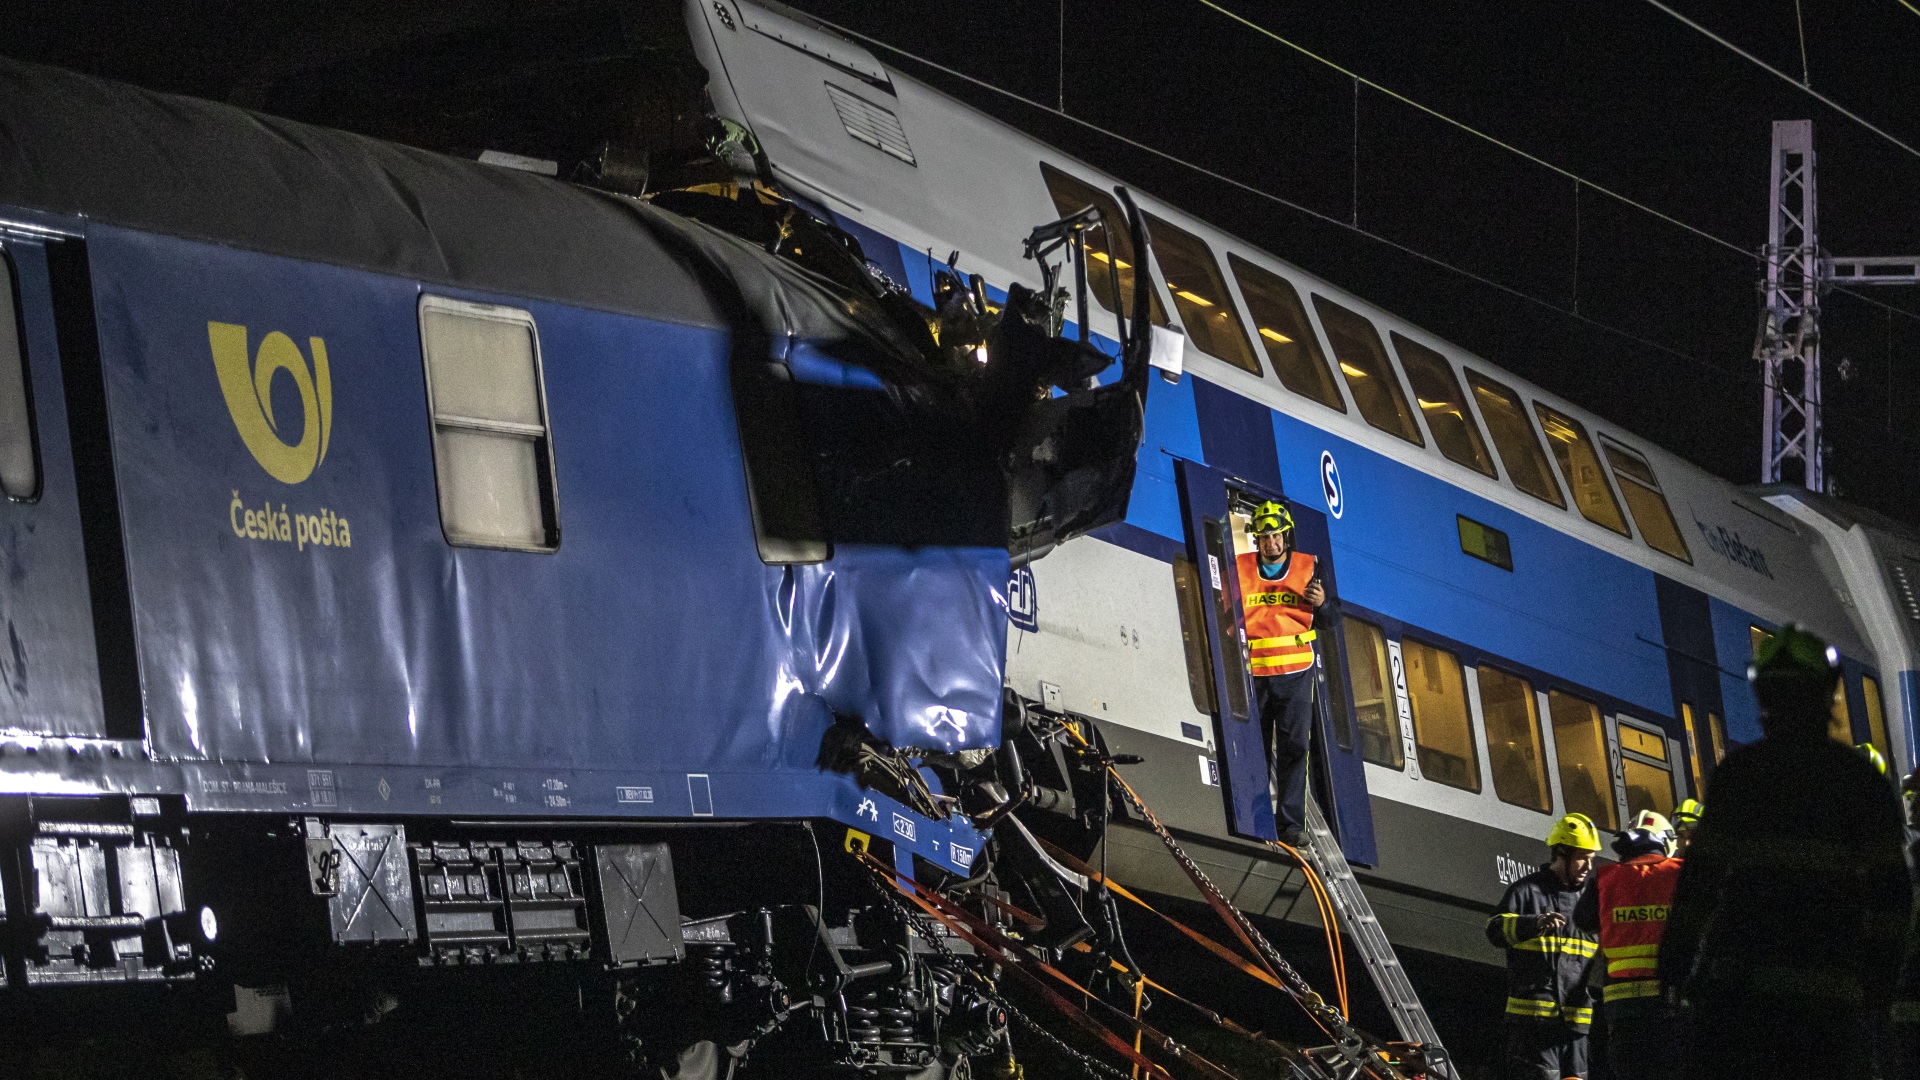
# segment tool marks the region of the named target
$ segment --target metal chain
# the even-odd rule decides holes
[[[1130,1080],[1130,1074],[1073,1048],[1006,999],[984,977],[979,975],[945,944],[934,920],[925,914],[911,911],[876,878],[868,878],[869,883],[898,916],[919,934],[941,958],[960,970],[974,974],[979,983],[978,988],[985,997],[1028,1030],[1080,1065],[1089,1076],[1105,1076],[1115,1080]]]

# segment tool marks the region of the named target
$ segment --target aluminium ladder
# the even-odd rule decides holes
[[[1317,802],[1311,795],[1306,801],[1308,843],[1305,852],[1328,891],[1333,907],[1356,945],[1403,1041],[1422,1044],[1434,1050],[1431,1072],[1440,1077],[1457,1077],[1428,1015],[1371,908]]]

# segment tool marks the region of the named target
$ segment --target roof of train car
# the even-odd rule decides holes
[[[0,59],[0,204],[508,295],[695,325],[728,326],[753,318],[766,330],[816,341],[854,339],[898,351],[899,334],[822,279],[753,245],[638,200],[533,174],[260,114],[220,103],[155,92],[47,66]]]
[[[1695,536],[1691,566],[1650,549],[1638,536],[1624,537],[1583,519],[1571,504],[1558,508],[1445,459],[1431,439],[1417,446],[1370,427],[1355,410],[1335,412],[1203,353],[1189,358],[1188,370],[1378,452],[1431,470],[1457,486],[1642,565],[1713,593],[1732,597],[1765,619],[1808,621],[1855,648],[1862,639],[1859,626],[1822,579],[1810,551],[1823,542],[1754,492],[1739,487],[1470,351],[1389,313],[1382,305],[1332,284],[1151,193],[1134,190],[1141,207],[1206,240],[1219,259],[1229,251],[1374,320],[1384,338],[1389,329],[1497,378],[1526,397],[1576,419],[1589,430],[1649,458],[1669,498],[1695,505],[1711,526],[1718,517],[1765,533],[1768,541],[1803,555],[1782,561],[1778,580],[1723,564]],[[1038,278],[1032,264],[1023,260],[1013,232],[986,225],[1024,214],[1037,220],[1053,211],[1039,171],[1011,188],[1008,151],[1049,163],[1103,187],[1118,182],[1110,174],[968,105],[874,56],[778,0],[735,0],[825,36],[843,50],[829,63],[844,64],[855,54],[888,77],[891,101],[920,162],[911,166],[876,152],[863,156],[887,176],[861,174],[862,184],[839,193],[854,217],[887,232],[892,225],[910,245],[926,238],[937,251],[960,246],[962,268],[982,271],[998,283]],[[792,164],[774,156],[774,170],[804,189],[832,181],[828,157],[817,148]],[[994,213],[982,215],[982,199],[951,196],[969,189],[994,192]],[[817,54],[818,44],[800,45],[761,31],[783,49]],[[745,73],[723,66],[729,87]],[[804,139],[802,130],[779,131],[784,138]],[[889,177],[916,173],[912,184]],[[926,202],[909,208],[902,197]],[[1685,528],[1683,506],[1673,507]],[[848,153],[861,153],[849,139]]]

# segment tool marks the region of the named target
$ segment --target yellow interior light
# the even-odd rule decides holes
[[[1435,402],[1416,397],[1417,404],[1423,409],[1432,409],[1443,408],[1447,406],[1448,402]]]
[[[1261,336],[1280,344],[1292,343],[1293,339],[1269,328],[1262,327],[1258,330]]]
[[[1348,376],[1354,378],[1363,378],[1368,376],[1367,372],[1345,361],[1341,361],[1339,365],[1342,371]]]
[[[1202,307],[1211,307],[1215,305],[1210,300],[1186,290],[1178,289],[1169,282],[1169,287],[1177,296]]]
[[[1110,261],[1109,256],[1103,251],[1089,249],[1088,256],[1103,263]],[[1131,264],[1123,260],[1111,260],[1117,268],[1123,270],[1131,268]]]

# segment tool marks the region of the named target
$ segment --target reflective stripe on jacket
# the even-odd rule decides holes
[[[1245,619],[1250,672],[1255,676],[1289,674],[1313,666],[1314,608],[1302,595],[1318,567],[1314,556],[1291,552],[1285,574],[1274,580],[1261,576],[1258,551],[1238,555],[1236,564]]]
[[[1584,1030],[1592,1023],[1592,1003],[1586,979],[1599,947],[1594,935],[1575,926],[1572,912],[1581,891],[1565,887],[1551,870],[1541,869],[1512,884],[1485,928],[1489,942],[1507,951],[1508,991],[1505,1012],[1510,1022],[1553,1022]],[[1558,912],[1566,923],[1549,933],[1541,933],[1543,916]]]
[[[1597,869],[1588,887],[1593,901],[1584,896],[1575,916],[1580,923],[1598,932],[1607,975],[1602,998],[1607,1003],[1659,997],[1658,954],[1674,891],[1682,865],[1681,860],[1651,852]]]

